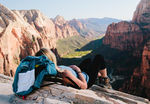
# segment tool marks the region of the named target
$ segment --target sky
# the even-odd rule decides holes
[[[41,11],[42,13],[50,18],[53,18],[57,16],[58,15],[62,16],[67,20],[75,19],[88,18],[100,18],[107,17],[125,20],[131,20],[133,16],[134,11],[135,11],[137,6],[140,1],[141,0],[0,0],[0,3],[9,8],[9,9],[22,10],[37,9]]]

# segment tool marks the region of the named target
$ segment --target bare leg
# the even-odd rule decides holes
[[[100,77],[101,77],[101,73],[99,71],[97,76]]]
[[[106,68],[102,70],[99,70],[98,75],[99,78],[100,76],[103,77],[107,77],[107,69]]]
[[[111,89],[112,88],[110,82],[110,81],[107,75],[107,69],[105,67],[103,70],[99,70],[98,74],[99,80],[99,85],[102,87]],[[99,77],[99,75],[100,75],[100,76]]]

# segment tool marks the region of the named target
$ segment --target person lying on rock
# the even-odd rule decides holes
[[[92,86],[95,82],[98,75],[99,81],[99,85],[106,88],[111,88],[110,81],[107,75],[107,70],[105,65],[105,61],[102,55],[96,55],[93,59],[89,58],[86,59],[81,62],[79,66],[74,65],[66,66],[62,65],[58,66],[57,63],[56,57],[54,53],[50,50],[45,48],[41,48],[35,55],[35,56],[39,56],[44,55],[48,57],[55,65],[57,71],[60,76],[63,79],[64,85],[69,85],[76,88],[82,89],[86,89]]]

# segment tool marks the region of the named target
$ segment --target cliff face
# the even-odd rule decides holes
[[[148,41],[144,46],[143,52],[142,55],[142,62],[140,68],[140,70],[138,71],[139,70],[135,70],[133,76],[133,77],[136,76],[141,78],[141,80],[140,84],[144,89],[145,93],[144,91],[146,97],[150,99],[150,41]],[[140,71],[141,74],[140,74],[139,75],[135,73],[139,73],[139,72]]]
[[[18,16],[16,16],[20,14],[16,14],[12,11],[2,5],[0,5],[0,19],[1,23],[0,30],[1,37],[0,38],[0,64],[1,68],[0,69],[0,73],[3,73],[7,75],[13,75],[16,67],[19,62],[19,58],[21,57],[22,58],[27,55],[29,54],[33,55],[43,44],[45,44],[42,40],[42,39],[39,33],[30,25],[24,21],[21,17]]]
[[[69,36],[80,35],[76,29],[72,26],[69,24],[69,21],[65,21],[63,17],[59,16],[56,16],[54,20],[53,20],[55,24],[56,32],[56,37],[61,39],[64,38],[65,38]]]
[[[74,20],[69,21],[69,24],[75,28],[80,34],[81,35],[84,37],[89,38],[96,37],[94,36],[99,33],[95,32],[97,31],[93,31],[93,29],[88,29],[86,25],[86,23],[82,23],[78,20],[76,19],[72,19]],[[100,32],[99,34],[100,35]]]
[[[133,20],[129,22],[125,21],[124,21],[117,23],[110,24],[107,29],[106,34],[103,41],[103,44],[106,45],[110,46],[111,48],[118,49],[120,51],[127,51],[134,56],[138,58],[141,58],[144,45],[150,37],[150,28],[149,26],[150,22],[149,17],[150,11],[149,6],[150,8],[150,1],[148,0],[141,0],[141,1],[138,6],[134,14],[133,19]]]
[[[50,19],[43,15],[40,11],[36,10],[22,11],[12,11],[9,9],[0,4],[0,73],[2,73],[6,75],[13,76],[18,65],[21,59],[27,56],[28,55],[33,55],[42,47],[46,47],[50,49],[52,48],[56,48],[56,43],[57,39],[64,38],[69,37],[67,36],[79,35],[77,31],[73,28],[66,22],[61,22],[63,21],[54,22],[58,20],[57,19],[54,21]]]
[[[61,16],[56,16],[55,19],[50,19],[42,14],[40,11],[36,10],[28,10],[30,11],[24,10],[20,10],[22,11],[19,11],[21,15],[24,19],[27,22],[33,27],[41,34],[44,36],[45,35],[46,35],[51,38],[58,39],[60,39],[65,38],[70,36],[79,35],[79,34],[76,30],[76,29],[70,26],[68,22],[69,21],[67,21]]]
[[[106,45],[110,45],[112,49],[113,48],[116,48],[120,50],[128,50],[138,48],[144,42],[149,38],[150,34],[149,32],[150,30],[149,23],[150,25],[150,1],[148,0],[141,0],[141,1],[137,7],[137,8],[134,14],[133,19],[132,21],[128,22],[124,21],[114,24],[109,25],[107,29],[106,35],[103,42]],[[143,50],[143,46],[139,48],[142,48]]]
[[[141,0],[141,1],[137,7],[136,12],[135,10],[134,15],[132,21],[138,23],[139,24],[144,28],[150,30],[150,1],[148,0]]]
[[[132,50],[134,48],[138,48],[138,47],[143,41],[143,35],[142,31],[139,26],[139,25],[136,24],[131,22],[121,21],[123,22],[115,23],[114,23],[108,26],[105,37],[104,36],[103,44],[108,45],[110,45],[111,48],[115,48],[121,50]]]
[[[52,20],[51,20],[47,17],[43,15],[40,11],[36,10],[32,10],[26,11],[27,10],[23,10],[19,11],[14,11],[15,13],[18,12],[19,12],[19,13],[26,22],[28,23],[42,35],[44,36],[45,35],[49,36],[47,37],[55,38],[55,25]]]
[[[142,61],[139,67],[135,68],[132,76],[131,77],[130,81],[128,81],[124,84],[123,88],[119,89],[124,91],[126,91],[124,92],[130,93],[144,97],[150,99],[150,41],[148,41],[144,46],[144,48],[142,54]]]
[[[72,19],[74,20],[69,21],[69,24],[75,28],[78,32],[81,32],[85,27],[85,25],[81,23],[81,22],[76,19]]]
[[[142,80],[141,85],[145,87],[145,88],[149,88],[150,90],[150,41],[149,41],[145,44],[144,49],[142,55],[142,61],[141,65],[140,70],[142,76]],[[137,72],[138,74],[138,71],[134,71],[136,72],[132,75],[136,75]]]
[[[141,60],[140,63],[136,64],[136,68],[133,68],[133,74],[131,77],[130,81],[126,82],[121,90],[134,94],[146,97],[150,99],[150,93],[149,95],[150,86],[150,82],[149,78],[150,72],[149,74],[150,64],[150,41],[149,43],[150,35],[150,1],[148,0],[141,0],[141,1],[137,7],[137,8],[134,14],[132,21],[128,22],[123,21],[116,24],[112,24],[108,26],[107,30],[106,35],[104,38],[103,43],[104,45],[108,45],[112,48],[117,49],[120,51],[125,51],[132,55],[131,57],[127,57],[131,59],[133,58],[134,55],[138,60]],[[133,62],[137,61],[133,59],[132,62]],[[125,57],[121,60],[124,61]],[[129,68],[125,69],[128,70],[128,69]]]

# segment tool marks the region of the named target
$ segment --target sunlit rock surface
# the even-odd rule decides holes
[[[26,99],[24,100],[14,95],[12,91],[12,86],[13,78],[0,74],[0,83],[1,87],[0,92],[0,103],[3,104],[44,104],[149,104],[149,101],[146,99],[140,97],[134,96],[117,91],[113,90],[105,89],[98,86],[94,85],[89,89],[85,90],[81,90],[75,89],[71,87],[68,87],[61,85],[58,83],[57,84],[52,82],[44,82],[44,84],[50,84],[35,91],[26,97]]]
[[[34,55],[41,47],[45,47],[51,49],[55,49],[56,47],[56,42],[59,38],[60,39],[75,35],[79,35],[79,33],[72,27],[66,22],[62,22],[66,20],[62,20],[58,18],[54,21],[45,16],[38,10],[21,10],[19,11],[15,10],[11,10],[0,4],[0,73],[2,73],[9,76],[14,76],[15,71],[22,58],[24,58],[29,55]]]

